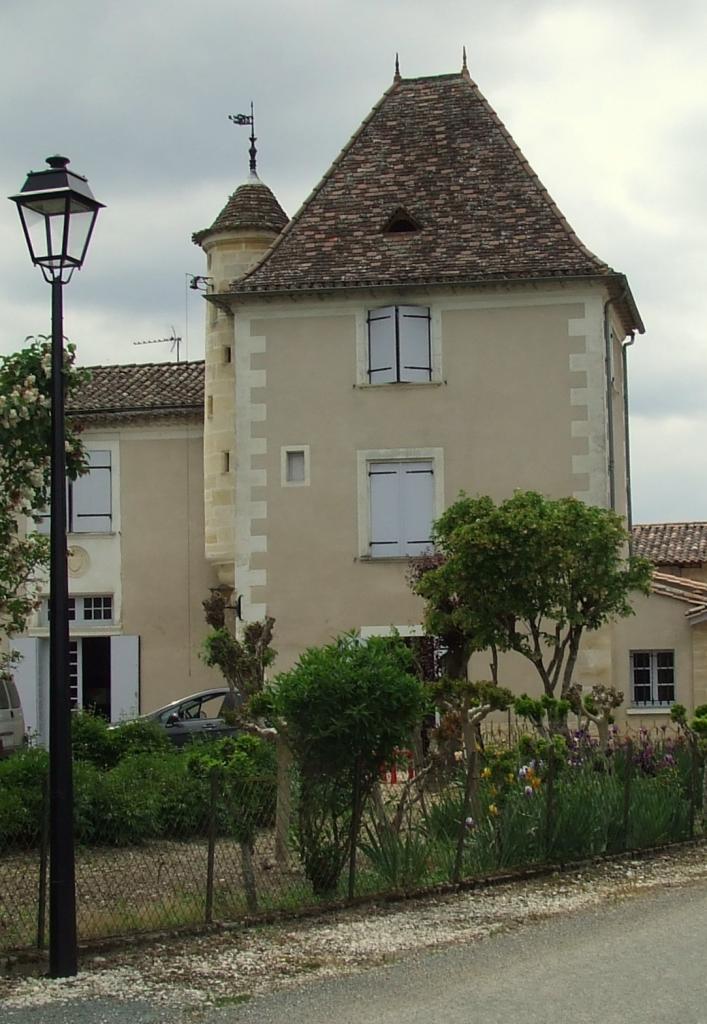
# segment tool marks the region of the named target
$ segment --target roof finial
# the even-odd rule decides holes
[[[467,57],[466,48],[463,44],[463,51],[462,74],[466,74],[468,77],[469,73],[467,62]]]
[[[228,115],[230,121],[237,125],[250,125],[251,129],[249,154],[250,158],[250,171],[251,177],[257,177],[256,162],[256,158],[257,152],[255,144],[257,139],[254,133],[254,108],[252,100],[250,106],[250,115],[239,114],[233,115]]]
[[[395,65],[394,82],[398,82],[401,81],[401,77],[399,63],[399,55],[396,51],[395,61]]]

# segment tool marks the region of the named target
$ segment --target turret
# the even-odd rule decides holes
[[[205,488],[205,556],[215,564],[221,583],[234,586],[235,538],[235,470],[233,455],[235,439],[235,338],[232,317],[213,302],[206,301],[205,354],[204,480]],[[255,264],[282,230],[288,219],[272,192],[257,176],[253,151],[248,180],[237,188],[211,226],[194,234],[191,239],[206,252],[209,291],[215,294],[224,293]]]

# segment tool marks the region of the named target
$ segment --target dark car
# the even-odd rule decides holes
[[[227,687],[217,687],[190,695],[172,702],[166,706],[139,717],[141,721],[152,721],[164,728],[167,736],[175,745],[180,746],[195,739],[221,739],[227,736],[237,735],[241,730],[235,725],[226,721],[224,712],[235,710],[242,701]]]

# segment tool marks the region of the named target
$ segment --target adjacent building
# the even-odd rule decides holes
[[[92,367],[90,381],[74,396],[69,414],[81,421],[90,467],[89,474],[68,485],[70,626],[70,681],[72,704],[79,708],[92,708],[113,721],[131,717],[213,683],[213,672],[199,660],[199,646],[205,631],[201,602],[213,583],[213,574],[203,554],[203,362]],[[44,742],[48,736],[48,597],[44,597],[27,635],[12,642],[23,656],[16,675],[28,727]]]

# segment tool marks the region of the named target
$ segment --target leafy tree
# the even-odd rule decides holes
[[[435,523],[433,532],[437,553],[434,563],[420,566],[412,580],[413,589],[426,600],[426,626],[430,633],[456,635],[465,655],[490,648],[495,668],[497,651],[518,651],[536,668],[546,697],[569,700],[583,631],[597,629],[609,620],[633,614],[629,598],[632,591],[649,592],[651,566],[647,561],[623,555],[628,537],[621,517],[610,510],[589,506],[574,498],[551,500],[533,491],[519,492],[497,506],[490,497],[472,498],[463,494]]]
[[[414,673],[412,653],[398,637],[374,637],[364,640],[354,634],[345,634],[323,648],[308,648],[291,671],[278,675],[266,693],[270,715],[287,723],[288,740],[297,760],[300,775],[299,830],[300,851],[306,873],[316,893],[326,896],[335,890],[347,857],[353,858],[363,805],[378,777],[380,766],[394,757],[397,748],[407,745],[413,728],[419,723],[425,706],[424,686]],[[351,869],[349,886],[351,891],[353,874]]]
[[[36,606],[39,577],[49,561],[49,538],[31,528],[32,521],[49,504],[51,408],[51,342],[46,337],[31,339],[23,350],[0,358],[0,645],[9,636],[23,631],[29,616]],[[66,427],[66,464],[68,478],[74,479],[86,470],[85,456],[76,424],[68,420]],[[69,394],[86,379],[87,372],[74,367],[75,347],[70,344],[65,347],[64,362],[65,394]],[[0,673],[8,673],[15,661],[13,652],[6,650],[0,654]]]

